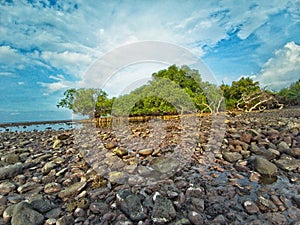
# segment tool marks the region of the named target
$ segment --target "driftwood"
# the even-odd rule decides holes
[[[238,100],[237,105],[237,109],[242,111],[249,112],[253,111],[254,110],[264,111],[266,109],[274,109],[276,108],[281,109],[285,106],[283,104],[279,103],[275,96],[275,95],[263,90],[264,91],[257,91],[247,95],[242,95],[241,99]]]

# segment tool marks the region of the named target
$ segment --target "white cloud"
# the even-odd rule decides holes
[[[21,81],[16,83],[18,83],[18,85],[24,85],[25,83]]]
[[[46,92],[43,93],[44,96],[48,96],[48,95],[57,91],[63,90],[68,88],[72,86],[73,83],[69,81],[67,81],[63,75],[59,74],[56,76],[52,76],[54,75],[49,76],[49,78],[55,80],[56,82],[49,83],[43,82],[37,82],[37,84],[41,86],[46,88],[47,89]]]
[[[271,89],[278,90],[284,87],[287,87],[290,83],[298,80],[300,76],[300,46],[293,42],[288,42],[282,49],[276,50],[274,56],[267,61],[263,66],[261,71],[257,78],[262,86],[267,86]]]
[[[92,63],[93,59],[88,55],[75,52],[71,52],[67,51],[59,53],[57,52],[47,52],[42,52],[41,56],[43,59],[54,67],[63,69],[64,71],[65,72],[71,74],[71,75],[79,77],[84,70]]]

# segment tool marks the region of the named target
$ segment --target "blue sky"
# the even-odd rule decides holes
[[[192,1],[136,1],[50,0],[38,1],[12,0],[8,1],[0,0],[0,82],[0,122],[32,120],[65,119],[73,117],[70,112],[56,108],[56,104],[65,89],[73,87],[84,87],[84,75],[95,62],[112,50],[122,46],[145,40],[167,42],[186,49],[195,55],[210,69],[218,83],[230,83],[244,76],[251,76],[263,86],[275,90],[285,87],[299,79],[300,63],[300,1],[296,0],[289,1],[281,0],[259,1],[235,0],[215,1],[198,0]],[[167,66],[160,63],[128,66],[117,72],[114,76],[103,88],[111,95],[117,95],[130,87],[147,80],[151,73]]]

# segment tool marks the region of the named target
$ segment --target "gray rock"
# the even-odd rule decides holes
[[[282,169],[287,171],[291,171],[297,169],[299,166],[300,168],[300,160],[296,160],[296,159],[290,156],[286,155],[282,155],[280,159],[275,162],[278,167]]]
[[[202,217],[199,213],[192,211],[191,210],[188,214],[188,218],[190,222],[194,225],[199,225],[204,224],[204,221]]]
[[[6,194],[11,192],[15,190],[16,188],[15,184],[14,184],[10,182],[6,181],[7,182],[0,183],[0,194]]]
[[[0,180],[3,179],[7,179],[12,178],[17,175],[21,173],[22,173],[22,164],[20,163],[15,163],[17,164],[9,165],[4,167],[0,167]]]
[[[237,152],[223,152],[222,154],[224,159],[232,163],[242,159],[243,158],[241,154]]]
[[[279,151],[281,152],[285,152],[290,149],[290,148],[286,142],[283,141],[279,143],[278,146],[277,145]]]
[[[257,172],[258,172],[263,175],[268,176],[276,176],[277,172],[278,174],[278,170],[276,166],[276,165],[270,162],[266,159],[261,157],[255,157],[254,162],[254,166]]]
[[[250,201],[245,201],[243,204],[244,207],[246,212],[249,214],[255,214],[260,211],[259,210],[259,209],[254,202]]]
[[[42,225],[44,222],[44,216],[31,208],[30,204],[29,204],[25,202],[20,202],[14,207],[11,222],[12,225],[23,225],[27,224],[34,225]]]
[[[43,214],[51,210],[52,208],[51,202],[49,200],[45,199],[44,199],[38,198],[40,199],[35,199],[31,201],[30,200],[30,205],[31,205],[33,209]]]
[[[96,214],[100,214],[102,216],[107,213],[108,213],[109,209],[108,205],[104,202],[94,202],[90,204],[89,208],[92,212]]]
[[[133,221],[137,221],[142,220],[146,218],[146,216],[144,212],[143,206],[142,206],[140,198],[136,195],[132,194],[130,194],[121,202],[120,209]]]
[[[152,220],[153,222],[164,223],[169,222],[175,218],[176,216],[176,211],[171,201],[170,200],[159,195],[158,195],[155,200],[155,202],[152,215]]]
[[[109,179],[110,183],[115,184],[123,184],[127,183],[128,178],[128,174],[125,172],[117,171],[113,171],[109,173]]]

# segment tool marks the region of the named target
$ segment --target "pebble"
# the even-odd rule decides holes
[[[198,136],[195,151],[191,151],[188,143],[193,141],[192,122],[187,128],[173,120],[165,120],[166,130],[154,136],[146,123],[132,124],[132,132],[118,126],[117,135],[112,128],[92,128],[68,131],[59,131],[49,130],[42,132],[2,132],[0,138],[0,212],[2,216],[0,224],[58,224],[62,225],[121,224],[136,224],[140,225],[155,224],[274,224],[297,224],[300,219],[299,198],[300,189],[299,164],[300,149],[299,126],[299,110],[284,110],[276,113],[271,112],[244,114],[239,115],[234,118],[227,116],[225,139],[221,144],[216,140],[211,141],[214,145],[206,145],[210,132],[211,117],[201,117],[201,131]],[[178,140],[185,140],[184,146],[178,147]],[[188,154],[185,160],[183,154]]]

